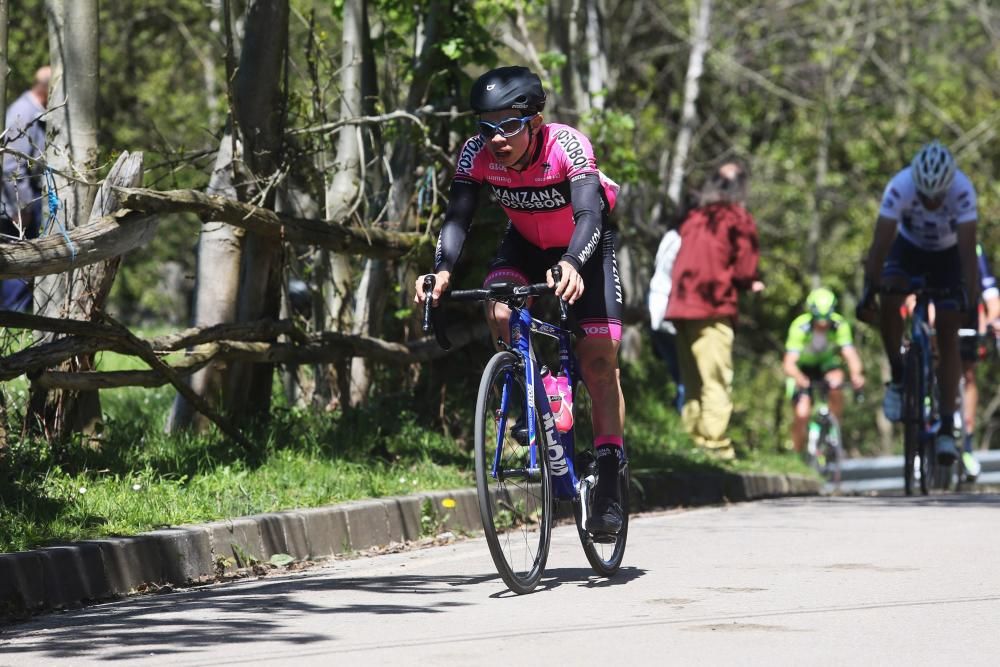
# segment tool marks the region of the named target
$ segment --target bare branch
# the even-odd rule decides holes
[[[222,197],[191,190],[159,191],[140,189],[120,189],[123,205],[150,214],[157,213],[192,212],[207,220],[227,223],[275,240],[315,245],[339,252],[354,253],[371,257],[398,258],[411,252],[429,248],[429,242],[424,235],[375,229],[359,229],[328,221],[298,218]]]

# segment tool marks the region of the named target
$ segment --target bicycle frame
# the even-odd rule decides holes
[[[576,385],[576,362],[571,350],[570,332],[532,317],[526,306],[511,306],[510,331],[510,347],[524,362],[527,402],[526,419],[529,435],[529,466],[532,474],[540,474],[540,467],[537,459],[540,436],[544,435],[545,448],[549,463],[555,497],[564,500],[575,500],[579,494],[579,483],[573,463],[575,447],[573,430],[563,433],[558,432],[548,400],[535,401],[538,391],[544,392],[540,374],[533,352],[531,334],[536,333],[558,339],[560,355],[560,369],[569,379],[571,387]],[[496,478],[499,470],[503,435],[505,431],[512,378],[507,378],[501,398],[501,422],[498,429],[496,453],[491,474]],[[538,433],[536,427],[537,404],[541,405],[543,434]]]
[[[933,372],[933,355],[931,343],[931,332],[928,309],[931,300],[926,295],[919,293],[911,316],[910,339],[909,343],[912,349],[915,345],[922,371],[918,374],[919,380],[919,386],[915,388],[922,403],[919,408],[920,415],[906,415],[908,419],[918,418],[920,426],[919,432],[921,444],[933,439],[940,429],[940,421],[932,405],[928,405],[926,400],[930,384],[928,375]]]

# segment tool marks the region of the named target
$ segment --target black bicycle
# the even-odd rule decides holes
[[[554,293],[546,284],[518,285],[503,283],[480,289],[448,292],[441,296],[444,301],[496,301],[511,307],[510,342],[497,341],[502,349],[491,358],[483,372],[477,397],[475,429],[475,466],[480,513],[490,553],[498,571],[510,590],[521,595],[533,591],[542,577],[549,552],[555,499],[572,503],[580,540],[590,564],[599,575],[611,576],[619,570],[627,541],[630,479],[627,460],[618,468],[624,524],[616,536],[590,534],[586,528],[597,484],[598,470],[592,451],[575,452],[575,430],[591,427],[590,400],[578,371],[567,323],[567,303],[560,299],[560,327],[532,317],[526,304],[529,297]],[[542,335],[558,340],[561,371],[572,386],[573,426],[561,433],[545,393],[531,336]],[[441,308],[431,308],[432,275],[425,278],[424,332],[433,330],[442,348],[450,349]],[[559,281],[560,268],[551,269],[555,280]]]
[[[897,289],[882,287],[881,294],[915,295],[916,302],[909,316],[908,332],[903,341],[903,394],[901,419],[904,431],[904,490],[907,495],[912,495],[917,484],[924,496],[934,488],[947,488],[951,475],[950,466],[938,465],[936,453],[936,438],[941,428],[938,389],[936,382],[935,357],[932,340],[934,334],[929,319],[929,305],[934,301],[962,300],[964,296],[949,288],[928,288],[923,278],[910,278],[909,288]]]

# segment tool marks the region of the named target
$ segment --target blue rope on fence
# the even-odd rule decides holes
[[[49,212],[44,231],[45,235],[49,234],[54,223],[57,226],[71,252],[71,259],[75,260],[77,252],[76,248],[71,240],[65,227],[59,221],[58,214],[61,203],[56,190],[55,183],[51,168],[45,167],[45,175],[47,191],[47,197]]]

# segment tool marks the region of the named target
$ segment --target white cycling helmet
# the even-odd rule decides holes
[[[956,167],[955,161],[948,149],[935,139],[921,148],[912,161],[912,176],[918,192],[929,198],[934,198],[946,192],[952,183],[955,175]]]

